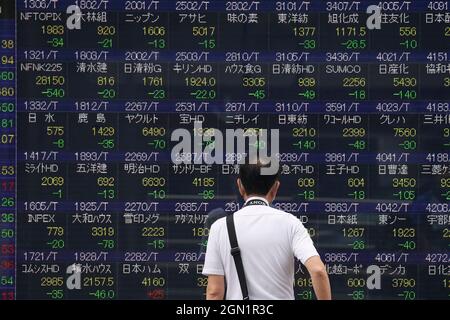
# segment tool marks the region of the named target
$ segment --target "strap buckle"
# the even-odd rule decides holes
[[[231,248],[230,252],[233,257],[240,254],[240,248],[238,247],[233,247],[235,248]]]

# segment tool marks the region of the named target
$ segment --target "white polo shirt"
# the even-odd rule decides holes
[[[289,213],[264,205],[249,205],[236,212],[234,217],[237,237],[246,277],[250,300],[290,300],[294,299],[293,285],[294,279],[294,256],[304,264],[309,258],[318,254],[306,229],[298,218]],[[227,287],[226,300],[243,300],[242,294],[233,257],[230,253],[230,246],[226,222],[226,218],[221,218],[212,225],[209,235],[203,273],[205,275],[225,275]],[[250,197],[247,202],[254,199],[262,200],[267,203],[264,198],[256,197]]]

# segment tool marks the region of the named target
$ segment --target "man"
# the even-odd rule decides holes
[[[234,214],[235,228],[248,290],[249,300],[264,300],[277,299],[290,300],[294,299],[293,283],[294,279],[294,257],[298,258],[306,267],[312,278],[312,283],[317,299],[331,299],[331,291],[328,276],[324,265],[321,260],[305,227],[295,216],[269,206],[276,196],[279,187],[278,174],[272,175],[260,175],[262,164],[245,164],[240,166],[239,177],[237,181],[238,190],[245,201],[245,206]],[[234,260],[230,252],[231,248],[228,233],[226,218],[221,218],[212,225],[209,236],[203,272],[208,277],[207,300],[239,300],[243,299],[241,288]],[[225,296],[225,282],[226,280],[226,298]]]

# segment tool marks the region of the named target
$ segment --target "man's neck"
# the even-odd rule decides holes
[[[250,196],[245,196],[244,199],[245,203],[246,203],[251,200],[261,200],[265,202],[269,205],[270,203],[268,199],[264,196],[260,195],[248,195]]]

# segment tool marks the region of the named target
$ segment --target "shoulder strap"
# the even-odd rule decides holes
[[[233,256],[239,280],[243,298],[243,300],[249,300],[247,285],[244,269],[242,261],[240,249],[238,245],[234,221],[234,214],[229,214],[226,218],[228,233],[231,249],[231,255]]]

